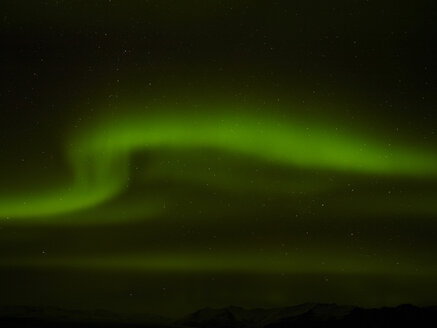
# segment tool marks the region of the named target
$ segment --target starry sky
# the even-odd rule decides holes
[[[0,5],[0,70],[0,305],[30,305],[88,309],[101,308],[121,312],[141,312],[177,316],[202,307],[236,305],[248,307],[288,306],[306,302],[329,302],[365,306],[409,304],[426,305],[437,303],[437,125],[436,8],[431,1],[232,1],[228,0],[146,1],[64,1],[3,1]]]

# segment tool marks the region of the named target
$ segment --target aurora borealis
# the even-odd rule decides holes
[[[292,124],[284,120],[250,116],[239,114],[240,118],[236,118],[231,115],[216,115],[213,109],[206,118],[200,115],[176,114],[161,111],[157,114],[144,117],[118,117],[112,122],[98,123],[98,128],[85,131],[68,143],[73,180],[72,184],[46,194],[43,190],[35,190],[37,197],[25,196],[5,197],[0,208],[4,209],[2,215],[19,218],[49,216],[95,206],[116,196],[126,187],[130,178],[129,171],[129,161],[132,153],[162,148],[179,150],[208,148],[220,151],[241,154],[275,164],[296,168],[328,170],[369,174],[435,178],[436,173],[437,158],[434,154],[404,150],[396,145],[373,145],[371,140],[360,140],[348,135],[342,135],[323,127],[314,127],[305,123]],[[286,192],[300,192],[302,188],[296,188],[290,185],[282,189]],[[212,183],[216,180],[212,174],[210,178]],[[248,174],[246,184],[252,180]]]
[[[0,305],[37,305],[178,315],[207,306],[284,306],[307,302],[333,302],[365,306],[397,305],[402,303],[435,304],[437,287],[437,202],[437,118],[435,114],[434,12],[426,2],[401,6],[393,12],[390,2],[354,1],[317,2],[312,5],[297,2],[189,1],[177,5],[168,1],[122,1],[32,2],[25,9],[6,1],[1,32],[6,47],[1,60],[2,76],[0,139]]]

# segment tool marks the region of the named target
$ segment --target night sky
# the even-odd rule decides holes
[[[365,306],[391,306],[405,303],[424,305],[437,304],[437,62],[437,10],[432,1],[232,1],[228,0],[144,1],[23,1],[1,1],[0,12],[0,305],[54,306],[92,310],[98,308],[121,312],[140,312],[177,316],[203,307],[235,305],[249,307],[287,306],[307,302],[329,302]]]

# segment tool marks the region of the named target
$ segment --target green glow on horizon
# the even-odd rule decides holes
[[[334,253],[323,251],[298,253],[289,252],[282,254],[275,252],[244,252],[236,250],[230,252],[209,253],[194,251],[180,253],[176,252],[171,253],[161,252],[138,254],[87,256],[73,256],[33,258],[17,258],[13,260],[0,260],[0,266],[4,265],[17,267],[26,266],[54,268],[64,267],[84,270],[95,269],[104,271],[153,272],[171,272],[180,273],[185,272],[246,273],[257,274],[280,273],[294,274],[303,273],[340,273],[357,274],[370,273],[374,274],[431,275],[436,273],[436,269],[427,262],[416,263],[407,258],[400,263],[388,255],[382,262],[381,257],[376,259],[371,257],[346,252]]]
[[[126,190],[130,177],[129,164],[133,153],[157,149],[184,150],[209,148],[243,155],[292,169],[299,168],[310,170],[329,170],[337,172],[384,176],[397,176],[413,178],[422,177],[437,177],[437,155],[410,149],[401,145],[388,146],[386,142],[358,136],[351,133],[342,133],[328,125],[326,126],[273,116],[269,117],[241,112],[237,115],[230,112],[218,111],[207,115],[192,113],[162,112],[158,114],[125,114],[121,116],[90,123],[88,127],[75,132],[65,144],[66,155],[70,163],[73,176],[71,183],[61,188],[46,191],[42,190],[32,194],[26,193],[9,196],[0,196],[0,216],[17,218],[54,217],[61,214],[89,208],[106,202]]]

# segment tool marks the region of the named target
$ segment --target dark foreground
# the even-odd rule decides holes
[[[0,327],[11,328],[38,328],[42,327],[57,328],[68,328],[131,327],[203,327],[248,328],[317,327],[437,327],[437,307],[418,307],[410,305],[403,305],[392,308],[365,309],[351,306],[340,306],[333,304],[305,304],[291,307],[267,309],[246,309],[234,306],[218,309],[205,308],[178,320],[172,320],[156,317],[142,315],[134,316],[124,316],[105,311],[86,312],[80,311],[69,311],[56,308],[16,307],[4,307],[0,309]]]

